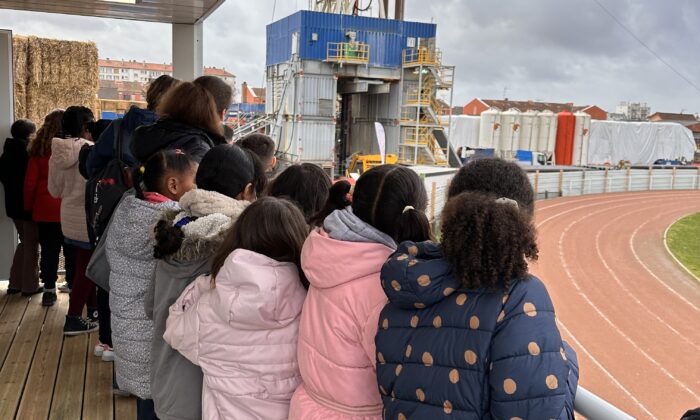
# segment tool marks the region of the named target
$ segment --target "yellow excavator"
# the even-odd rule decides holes
[[[373,155],[363,155],[357,154],[352,157],[351,162],[346,172],[346,177],[353,173],[361,174],[374,167],[382,165],[382,160],[381,155],[377,154]],[[385,157],[385,164],[396,164],[398,161],[398,156],[393,154],[387,154]]]

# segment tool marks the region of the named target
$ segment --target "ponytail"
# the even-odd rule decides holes
[[[336,182],[331,186],[326,204],[320,212],[310,219],[310,224],[313,226],[322,226],[325,219],[335,210],[341,210],[351,205],[352,203],[350,196],[352,186],[347,180],[341,180]]]
[[[413,206],[406,206],[396,221],[396,236],[395,240],[397,244],[406,241],[420,242],[434,239],[433,238],[430,223],[426,214],[413,208]]]
[[[160,220],[155,227],[155,235],[154,258],[157,259],[163,259],[177,252],[180,248],[184,240],[184,233],[180,227],[176,225],[171,225],[167,220]]]
[[[465,192],[449,198],[442,214],[442,247],[446,258],[452,267],[456,276],[466,288],[507,289],[511,280],[525,278],[528,273],[528,260],[537,260],[538,254],[536,239],[536,230],[532,222],[527,208],[520,208],[515,200],[481,192]]]

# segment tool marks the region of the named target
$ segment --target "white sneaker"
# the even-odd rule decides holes
[[[114,352],[112,348],[106,348],[103,352],[102,356],[102,360],[106,362],[113,362],[114,360]]]
[[[94,355],[98,357],[103,357],[105,351],[111,351],[112,349],[108,346],[98,341],[98,342],[95,346],[94,351]]]
[[[57,286],[58,291],[61,293],[71,293],[72,291],[67,282],[65,282],[58,285]]]

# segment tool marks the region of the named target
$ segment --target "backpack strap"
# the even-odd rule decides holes
[[[123,132],[121,125],[123,120],[120,118],[113,121],[114,143],[113,149],[116,152],[115,157],[121,161],[123,156],[122,152]]]

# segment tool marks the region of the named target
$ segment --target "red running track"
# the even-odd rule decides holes
[[[700,211],[700,191],[669,191],[661,192],[609,194],[550,200],[537,203],[536,218],[539,234],[540,260],[531,265],[531,271],[546,283],[554,303],[562,335],[577,352],[581,370],[580,384],[637,418],[678,419],[686,410],[700,406],[700,283],[680,267],[667,253],[663,239],[666,228],[680,217]]]

